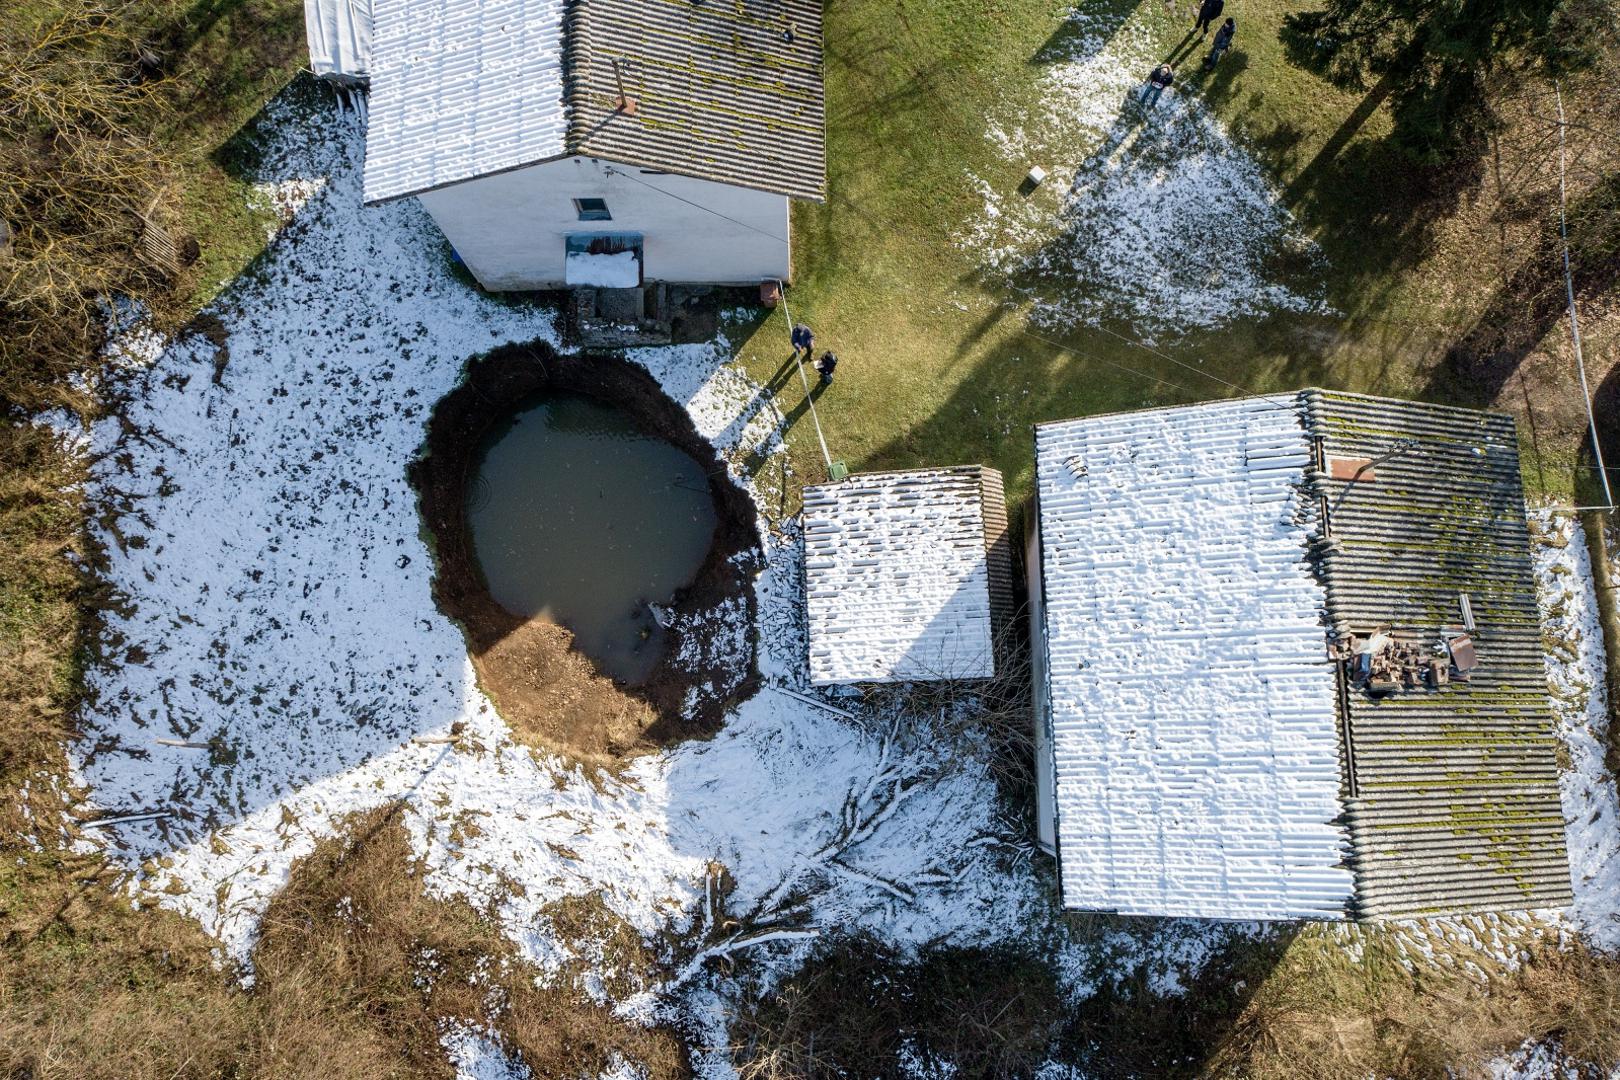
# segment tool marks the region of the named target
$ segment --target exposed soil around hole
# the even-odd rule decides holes
[[[716,731],[731,704],[753,692],[756,685],[753,578],[758,569],[760,546],[751,499],[729,478],[724,465],[684,412],[643,369],[615,356],[560,355],[543,343],[506,347],[470,362],[465,380],[438,404],[430,421],[425,451],[410,467],[409,476],[436,549],[435,602],[463,628],[480,683],[520,740],[591,764],[609,765],[635,754]],[[576,649],[572,633],[551,621],[517,617],[494,601],[479,570],[467,524],[466,505],[480,446],[491,430],[547,392],[579,393],[624,411],[646,433],[666,440],[705,465],[718,521],[713,546],[692,582],[673,596],[668,646],[649,678],[626,687],[601,674],[591,659]]]

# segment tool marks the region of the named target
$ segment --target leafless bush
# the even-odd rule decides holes
[[[733,1029],[733,1056],[743,1080],[799,1080],[906,1075],[906,1063],[949,1069],[964,1077],[1003,1078],[1031,1076],[1052,1057],[1067,1015],[1049,968],[1034,957],[1018,950],[940,949],[909,962],[887,946],[864,937],[843,938],[810,961],[799,974],[744,1003]]]
[[[158,317],[169,315],[170,289],[161,272],[141,260],[141,242],[149,218],[162,212],[158,198],[177,171],[150,133],[161,127],[168,106],[158,82],[142,78],[140,29],[113,9],[87,0],[61,0],[9,12],[0,33],[0,219],[8,236],[0,256],[0,399],[31,405],[64,400],[83,405],[62,387],[64,377],[94,368],[111,304],[133,300]]]
[[[1034,761],[1033,669],[1025,617],[1023,612],[996,630],[992,647],[997,675],[992,680],[966,680],[951,678],[947,672],[901,685],[872,685],[866,691],[867,713],[878,717],[898,715],[904,718],[903,728],[945,737],[956,753],[988,751],[989,766],[1004,794],[1015,804],[1026,803],[1033,793]]]

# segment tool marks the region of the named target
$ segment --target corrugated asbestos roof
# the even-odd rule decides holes
[[[565,0],[375,0],[372,40],[371,85],[364,179],[366,201],[379,202],[566,154],[567,119],[563,103],[563,24]]]
[[[826,194],[821,0],[574,0],[569,11],[569,149],[576,153],[818,201]],[[619,61],[627,94],[638,102],[633,116],[618,112],[614,59]]]
[[[1060,869],[1066,906],[1157,914],[1306,914],[1331,899],[1327,835],[1316,831],[1342,805],[1355,881],[1352,913],[1371,918],[1563,906],[1571,897],[1551,714],[1514,424],[1507,415],[1308,389],[1292,395],[1093,418],[1037,427],[1037,472]],[[1462,629],[1459,593],[1472,601],[1478,664],[1469,679],[1372,698],[1325,658],[1330,638],[1388,630],[1396,639],[1427,646]],[[1252,873],[1269,860],[1294,866],[1271,881]],[[1286,780],[1313,794],[1307,803],[1269,786]],[[1289,875],[1302,874],[1316,892],[1287,895]],[[1279,815],[1302,834],[1271,830]],[[1296,557],[1309,535],[1309,571]]]
[[[1326,598],[1308,563],[1307,530],[1315,505],[1301,491],[1311,451],[1292,395],[1096,417],[1038,426],[1035,438],[1044,641],[1062,901],[1068,908],[1150,915],[1273,919],[1344,916],[1353,890],[1341,815],[1335,669],[1326,656],[1321,610]]]
[[[810,679],[815,684],[981,678],[995,675],[995,632],[1011,605],[1010,568],[1000,474],[979,465],[855,475],[842,482],[808,487],[803,494]]]
[[[371,0],[304,0],[307,41],[312,71],[315,75],[342,83],[365,83],[370,73],[373,16]]]
[[[1349,691],[1349,757],[1355,795],[1346,801],[1357,875],[1358,914],[1369,917],[1563,906],[1571,896],[1555,755],[1556,737],[1549,702],[1514,422],[1509,416],[1310,389],[1302,393],[1307,425],[1328,458],[1376,459],[1407,439],[1412,447],[1372,466],[1373,479],[1353,483],[1318,473],[1314,480],[1331,514],[1319,564],[1334,630],[1364,634],[1388,625],[1398,636],[1428,644],[1444,630],[1461,631],[1459,593],[1468,592],[1477,623],[1478,666],[1469,682],[1408,690],[1380,699]]]
[[[370,113],[365,182],[367,202],[378,202],[541,161],[578,154],[819,201],[826,192],[821,0],[405,0],[376,0]],[[619,76],[635,110],[618,109]]]

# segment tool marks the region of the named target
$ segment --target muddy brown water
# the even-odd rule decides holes
[[[473,482],[467,488],[466,520],[478,566],[494,600],[515,616],[551,620],[571,630],[577,646],[605,673],[631,686],[649,677],[668,644],[653,606],[665,604],[697,574],[714,542],[718,516],[702,465],[670,442],[644,433],[625,412],[579,394],[547,393],[487,433],[474,456]]]

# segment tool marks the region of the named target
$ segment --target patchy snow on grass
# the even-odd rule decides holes
[[[349,813],[399,799],[431,893],[491,904],[526,955],[550,969],[565,952],[541,912],[553,900],[594,893],[639,931],[689,934],[670,986],[625,1011],[649,1017],[703,987],[712,957],[793,957],[824,932],[866,929],[900,946],[1016,935],[1047,902],[1016,828],[1003,819],[984,754],[935,735],[925,722],[864,711],[858,723],[771,688],[743,704],[716,738],[641,759],[617,776],[595,776],[517,744],[476,685],[461,635],[430,600],[431,561],[405,474],[433,404],[458,381],[466,358],[507,342],[555,338],[551,312],[483,297],[453,276],[439,234],[414,204],[361,207],[359,131],[281,103],[272,110],[265,185],[308,194],[262,260],[210,310],[224,332],[186,335],[130,365],[117,382],[115,415],[94,430],[90,490],[117,607],[109,612],[74,765],[90,813],[164,812],[169,816],[96,830],[135,874],[136,897],[196,916],[237,960],[249,960],[260,914],[293,865]],[[728,459],[781,449],[782,416],[718,343],[634,352]],[[773,686],[804,689],[800,542],[793,528],[774,523],[757,587],[762,673]],[[715,912],[711,866],[725,865],[735,885]],[[736,634],[736,612],[715,612],[721,633]]]
[[[440,1040],[455,1071],[455,1080],[530,1080],[532,1074],[528,1068],[510,1058],[491,1034],[460,1023],[455,1023],[447,1026]]]
[[[1139,972],[1157,993],[1176,994],[1225,948],[1257,929],[1181,919],[1071,936],[1054,920],[1052,886],[1020,824],[1005,818],[984,746],[892,699],[838,698],[854,721],[806,700],[801,541],[792,522],[761,520],[765,568],[755,583],[762,692],[737,707],[716,737],[639,759],[617,775],[594,775],[518,744],[477,686],[461,635],[430,599],[431,560],[405,473],[433,405],[459,380],[466,358],[505,343],[556,339],[551,311],[485,297],[453,275],[442,238],[414,203],[361,206],[359,131],[330,113],[303,114],[284,101],[271,108],[264,183],[307,193],[264,257],[210,309],[224,333],[186,335],[158,350],[145,338],[115,380],[115,415],[93,431],[89,489],[104,578],[116,591],[73,758],[87,813],[165,812],[170,816],[94,830],[132,875],[136,899],[196,916],[234,960],[249,960],[262,913],[294,863],[350,813],[398,800],[429,893],[487,904],[524,955],[551,972],[576,952],[555,937],[547,905],[588,894],[668,951],[666,982],[612,1004],[632,1020],[678,1019],[699,1046],[724,1047],[737,988],[718,960],[747,960],[753,974],[783,978],[831,934],[863,931],[900,948],[1028,940],[1049,953],[1072,1002]],[[633,352],[743,479],[743,460],[780,454],[785,421],[767,394],[733,365],[727,341]],[[448,1047],[463,1076],[502,1075],[474,1031]],[[694,1051],[705,1075],[730,1075],[725,1050]],[[736,610],[713,613],[718,633],[741,633]],[[776,464],[757,471],[763,485],[787,482]],[[605,970],[588,983],[602,996],[613,981]],[[764,506],[780,493],[754,490]]]
[[[1483,1065],[1484,1074],[1492,1080],[1580,1080],[1597,1075],[1591,1066],[1585,1066],[1569,1058],[1555,1042],[1540,1042],[1528,1040],[1511,1053]],[[1620,1069],[1610,1074],[1611,1078],[1620,1077]]]
[[[1033,321],[1052,327],[1123,320],[1145,335],[1213,326],[1278,310],[1322,309],[1319,250],[1297,230],[1257,162],[1233,140],[1185,80],[1204,55],[1200,47],[1178,69],[1177,84],[1152,108],[1137,100],[1142,84],[1162,56],[1148,16],[1075,10],[1064,33],[1034,61],[1043,67],[1029,111],[993,119],[986,135],[1010,167],[999,181],[971,176],[983,200],[983,214],[956,237],[963,249],[976,253],[984,269],[1033,304]],[[1010,190],[1011,179],[1032,166],[1042,166],[1052,178],[1033,192]]]
[[[1588,549],[1581,524],[1573,518],[1544,511],[1532,511],[1531,522],[1549,685],[1562,747],[1561,787],[1574,900],[1566,915],[1585,938],[1605,950],[1620,950],[1620,804],[1615,781],[1605,762],[1608,728],[1605,656]]]

